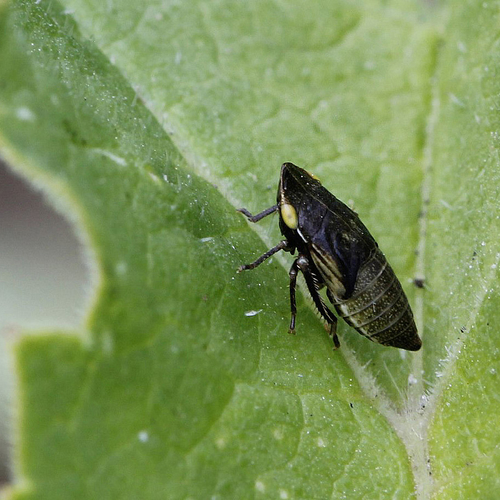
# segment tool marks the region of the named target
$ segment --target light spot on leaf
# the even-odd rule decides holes
[[[128,270],[128,268],[127,263],[123,261],[118,261],[115,267],[115,270],[117,274],[122,276],[126,274]]]
[[[252,317],[262,312],[262,309],[258,309],[260,310],[251,310],[244,313],[246,317]]]
[[[280,440],[284,437],[282,429],[276,429],[273,431],[273,435],[275,439]]]
[[[255,486],[256,490],[262,493],[266,492],[265,491],[265,486],[263,482],[261,481],[256,481]]]
[[[117,164],[121,166],[125,166],[128,164],[127,163],[124,158],[122,158],[114,154],[109,151],[99,148],[94,148],[90,150],[100,155],[104,156],[108,158]]]
[[[149,434],[147,431],[143,430],[138,433],[138,438],[140,442],[144,443],[148,441],[149,439]]]
[[[220,437],[216,439],[215,443],[218,449],[224,449],[227,443],[226,438],[222,437]]]
[[[25,107],[19,107],[16,111],[16,116],[19,120],[26,121],[30,121],[30,122],[34,121],[36,117],[35,115],[29,108]]]

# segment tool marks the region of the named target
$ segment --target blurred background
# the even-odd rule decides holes
[[[89,290],[89,273],[86,268],[82,244],[78,241],[72,228],[65,218],[50,207],[42,193],[36,190],[15,174],[0,160],[0,486],[9,480],[11,475],[9,463],[15,430],[13,415],[15,407],[15,380],[12,348],[21,336],[31,334],[28,330],[38,332],[45,329],[74,329],[79,327],[85,312],[85,306]]]

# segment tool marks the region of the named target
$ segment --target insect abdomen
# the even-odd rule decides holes
[[[360,333],[371,340],[381,344],[411,350],[419,350],[421,343],[407,298],[398,279],[382,253],[378,249],[359,269],[353,293],[348,300],[337,300],[334,304],[336,309],[340,316]]]

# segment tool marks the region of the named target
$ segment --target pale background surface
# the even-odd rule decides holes
[[[26,182],[11,172],[0,160],[0,485],[9,479],[8,455],[8,443],[12,441],[10,419],[14,402],[13,390],[12,361],[9,355],[11,345],[24,329],[66,328],[73,329],[80,325],[84,311],[89,280],[81,246],[68,222],[47,204],[43,195],[29,186]]]

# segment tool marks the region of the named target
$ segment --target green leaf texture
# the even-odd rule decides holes
[[[445,499],[496,498],[500,495],[499,410],[500,338],[498,334],[500,295],[496,271],[500,258],[498,97],[500,93],[499,2],[380,0],[239,2],[94,0],[34,1],[18,0],[0,8],[0,154],[17,170],[45,191],[58,209],[72,221],[86,247],[95,273],[92,305],[80,330],[26,335],[17,348],[19,397],[13,486],[6,495],[11,499],[380,499]],[[280,240],[276,217],[251,226],[234,210],[242,205],[255,212],[274,204],[280,163],[291,161],[314,172],[335,195],[354,206],[390,260],[410,299],[425,346],[416,354],[372,344],[345,325],[340,326],[341,349],[336,352],[308,300],[300,299],[296,337],[287,334],[289,315],[287,270],[291,256],[279,257],[251,272],[236,274],[239,264],[250,262]],[[411,280],[425,276],[425,289],[416,289]]]

